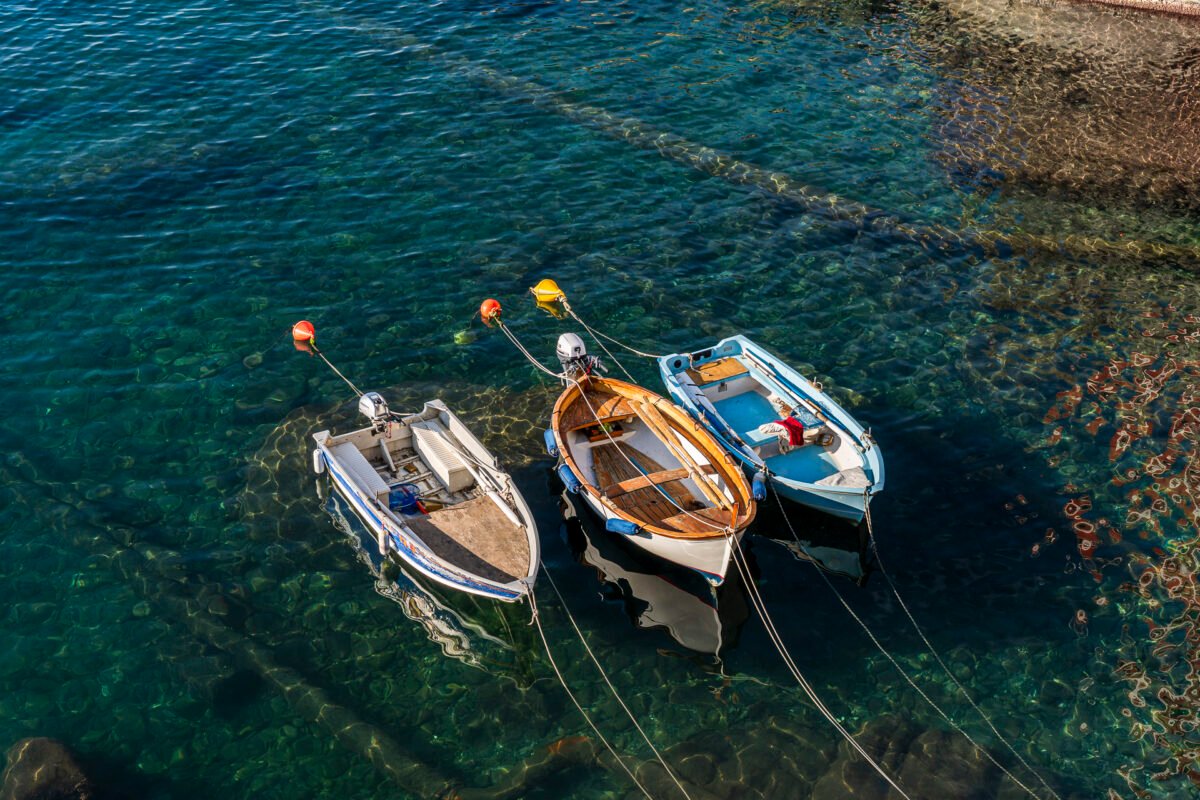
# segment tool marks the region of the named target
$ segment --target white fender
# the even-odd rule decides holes
[[[319,448],[313,450],[313,469],[315,474],[319,475],[324,473],[325,469],[325,465],[321,450]]]

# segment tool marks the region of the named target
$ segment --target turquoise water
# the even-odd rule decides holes
[[[1036,182],[1014,164],[1029,119],[1002,96],[1012,77],[993,69],[980,40],[1008,53],[1004,32],[916,4],[532,3],[218,3],[8,4],[0,10],[0,287],[4,296],[0,486],[7,514],[0,550],[5,635],[0,652],[0,747],[28,735],[55,735],[76,748],[104,784],[139,798],[431,796],[440,781],[489,787],[563,738],[590,735],[551,673],[522,609],[467,608],[475,657],[435,634],[425,594],[379,586],[310,476],[307,436],[319,427],[352,423],[351,397],[339,379],[284,341],[293,321],[311,318],[325,353],[360,385],[383,389],[398,409],[440,394],[507,457],[541,521],[544,557],[584,632],[655,743],[690,782],[716,797],[839,797],[842,772],[882,796],[799,692],[755,618],[745,620],[715,666],[658,628],[637,625],[593,569],[574,560],[538,440],[554,391],[473,314],[484,296],[500,297],[511,325],[533,351],[549,357],[563,325],[535,312],[525,287],[553,275],[593,323],[656,352],[677,352],[743,331],[814,375],[877,436],[887,460],[888,488],[872,507],[882,560],[932,640],[1005,737],[1065,797],[1186,797],[1195,787],[1197,655],[1190,408],[1200,394],[1195,264],[1071,246],[1052,254],[925,242],[690,167],[677,152],[640,146],[616,129],[665,131],[914,225],[1198,246],[1194,215],[1161,195],[1111,195],[1106,186]],[[751,539],[760,589],[796,661],[839,718],[919,797],[1020,797],[890,667],[810,567],[762,536]],[[862,587],[834,583],[931,698],[1025,781],[1030,779],[936,667],[881,579]],[[287,668],[436,775],[395,780],[305,712],[267,668]],[[614,744],[641,764],[650,754],[588,666],[555,595],[541,582],[542,617],[571,684]],[[525,797],[624,798],[633,787],[618,771],[592,763],[533,782]],[[536,87],[496,80],[486,68],[615,116],[565,112]],[[1125,39],[1139,38],[1139,18],[1101,17]],[[1059,57],[1044,42],[1011,58],[1035,64]],[[623,358],[640,382],[657,387],[652,363]],[[760,533],[787,536],[767,513]]]

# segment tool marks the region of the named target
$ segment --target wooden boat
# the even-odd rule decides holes
[[[628,382],[576,372],[576,382],[569,384],[556,402],[546,443],[551,454],[562,458],[559,473],[570,492],[581,494],[610,530],[626,535],[630,542],[664,559],[697,570],[716,585],[724,581],[734,545],[754,518],[756,509],[748,481],[736,463],[708,433],[694,423],[682,409],[653,392]]]
[[[315,434],[314,469],[318,474],[328,471],[335,487],[375,537],[381,555],[392,554],[430,580],[461,591],[514,603],[531,592],[541,559],[537,531],[530,509],[508,474],[501,470],[492,454],[440,400],[428,401],[421,412],[405,416],[393,415],[377,392],[362,395],[358,408],[372,423],[370,427],[337,436],[325,430]]]
[[[705,350],[659,357],[659,367],[670,396],[684,408],[761,482],[765,476],[783,497],[858,523],[863,518],[871,498],[884,488],[884,465],[878,446],[858,422],[823,391],[773,355],[744,336],[736,334]],[[804,428],[803,444],[780,435],[778,430]],[[760,426],[776,424],[775,432],[762,432]],[[789,417],[795,421],[782,424]]]

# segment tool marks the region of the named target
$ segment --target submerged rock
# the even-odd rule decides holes
[[[7,765],[0,783],[0,800],[88,800],[94,796],[91,782],[82,770],[72,752],[62,743],[53,739],[41,737],[20,740],[7,752]]]
[[[952,87],[935,104],[943,118],[938,136],[942,141],[941,158],[952,171],[967,181],[985,187],[1002,182],[1030,185],[1056,194],[1102,203],[1109,199],[1161,204],[1196,211],[1200,186],[1200,104],[1193,89],[1200,69],[1197,20],[1155,15],[1116,15],[1097,8],[1031,0],[997,3],[986,0],[949,0],[945,3],[929,3],[921,14],[920,46],[947,69]]]
[[[870,722],[854,737],[897,784],[914,797],[952,797],[958,800],[995,800],[1011,783],[984,754],[957,732],[935,729],[920,731],[898,717],[884,716]],[[864,800],[893,800],[901,795],[885,783],[865,760],[844,743],[839,747],[837,760],[817,782],[812,791],[811,800],[840,800],[845,797]]]

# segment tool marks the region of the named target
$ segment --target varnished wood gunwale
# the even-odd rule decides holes
[[[616,505],[595,484],[583,480],[583,471],[578,467],[567,443],[563,421],[577,421],[577,414],[567,415],[579,400],[580,388],[573,383],[564,390],[555,403],[551,423],[562,457],[569,467],[582,481],[582,489],[617,517],[636,523],[647,533],[675,539],[710,539],[726,537],[726,521],[735,533],[744,530],[754,519],[756,511],[749,483],[737,462],[697,423],[675,404],[640,386],[615,379],[592,377],[586,381],[590,389],[624,398],[632,409],[638,402],[652,405],[662,416],[676,435],[691,444],[702,453],[729,488],[734,498],[731,510],[707,509],[722,516],[714,521],[711,530],[681,530],[657,524],[630,514]],[[697,528],[700,521],[690,518],[690,524],[681,527]],[[699,515],[712,519],[712,513]]]

